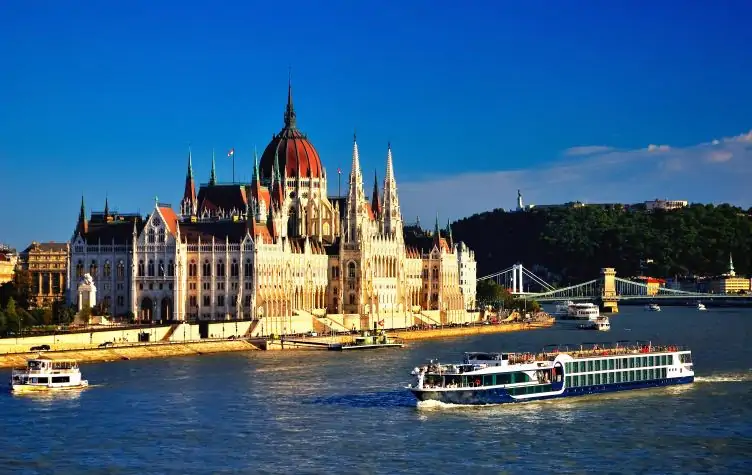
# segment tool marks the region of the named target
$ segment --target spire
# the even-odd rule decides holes
[[[256,185],[256,186],[260,186],[260,179],[259,168],[257,150],[255,146],[254,147],[254,175],[253,179]]]
[[[292,96],[291,75],[291,67],[288,74],[288,95],[286,109],[284,117],[285,128],[296,128],[296,114],[294,110],[293,100]]]
[[[730,252],[729,257],[729,276],[735,276],[735,272],[732,255]]]
[[[189,146],[188,160],[183,199],[181,203],[181,214],[184,216],[191,216],[195,214],[197,210],[197,205],[195,185],[192,168],[192,156],[191,147]]]
[[[386,170],[384,182],[384,188],[382,198],[382,210],[384,225],[384,232],[390,234],[401,235],[403,231],[403,225],[398,196],[396,180],[394,175],[392,154],[390,142],[388,144]]]
[[[360,167],[358,146],[355,133],[353,139],[353,146],[351,172],[349,177],[348,194],[346,203],[347,211],[346,213],[348,226],[347,237],[349,241],[356,241],[358,238],[358,229],[362,227],[364,217],[363,213],[367,211],[366,206],[368,205],[365,196],[363,188],[363,181]]]
[[[88,233],[88,222],[86,218],[86,214],[84,198],[83,193],[81,199],[80,211],[76,231],[82,235]]]
[[[373,212],[374,212],[374,216],[379,217],[381,214],[381,205],[379,195],[378,182],[378,178],[376,170],[374,176],[374,182],[372,196],[371,204]]]
[[[108,197],[106,193],[106,195],[104,211],[105,218],[109,217],[109,212]]]
[[[216,185],[216,180],[215,159],[215,153],[213,148],[212,155],[212,164],[209,185],[212,186]]]
[[[450,247],[452,247],[454,243],[453,242],[452,230],[451,227],[450,221],[448,218],[445,233],[447,237],[447,241]]]
[[[439,214],[437,211],[436,215],[435,226],[434,231],[435,239],[440,239],[441,235],[440,237],[439,218]]]

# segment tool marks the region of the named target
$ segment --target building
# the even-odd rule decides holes
[[[47,307],[57,300],[64,300],[68,277],[68,263],[69,247],[68,243],[49,242],[45,243],[33,242],[19,255],[22,268],[29,271],[32,285],[32,292],[30,304],[39,307]]]
[[[18,256],[14,250],[4,245],[0,245],[0,285],[12,281],[17,263],[18,259]]]
[[[749,292],[752,288],[752,279],[736,275],[733,263],[733,258],[730,254],[729,259],[729,270],[723,275],[711,279],[708,283],[708,289],[711,293],[728,294],[736,294]]]
[[[646,285],[647,296],[654,296],[658,294],[660,289],[666,287],[667,281],[659,278],[642,276],[639,276],[635,278]]]
[[[177,212],[168,204],[157,202],[148,218],[110,213],[107,201],[104,212],[94,213],[87,219],[83,200],[71,247],[72,279],[68,297],[73,303],[79,294],[74,283],[90,273],[97,287],[97,302],[114,315],[127,315],[140,320],[191,320],[264,319],[265,333],[286,333],[300,322],[328,314],[361,316],[361,327],[384,326],[385,317],[404,316],[407,323],[412,312],[432,312],[437,322],[465,318],[465,310],[475,305],[475,255],[462,243],[452,243],[451,232],[442,237],[437,225],[432,237],[412,244],[405,237],[391,148],[387,145],[384,181],[375,180],[370,201],[365,194],[357,140],[353,139],[352,161],[346,198],[327,196],[327,173],[314,146],[298,127],[290,85],[282,128],[255,161],[251,183],[223,183],[218,180],[213,160],[208,183],[197,186],[192,171],[192,155],[189,149],[183,195]]]
[[[679,209],[683,208],[688,206],[688,201],[682,200],[662,200],[657,199],[650,201],[645,201],[644,204],[646,210],[649,211],[657,210],[658,209],[667,211]]]

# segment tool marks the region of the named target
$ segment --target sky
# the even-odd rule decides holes
[[[325,2],[185,1],[75,2],[9,0],[0,4],[0,230],[0,241],[22,250],[32,241],[70,240],[83,194],[88,210],[102,210],[106,196],[112,210],[149,213],[156,197],[177,207],[182,194],[189,143],[197,180],[207,182],[214,149],[220,182],[232,180],[232,163],[226,151],[236,149],[236,180],[251,178],[254,146],[261,151],[282,125],[290,68],[298,123],[317,149],[330,176],[329,192],[337,194],[336,168],[343,168],[343,190],[351,162],[352,136],[356,129],[367,194],[371,193],[374,169],[383,180],[387,143],[391,141],[403,215],[430,227],[438,211],[442,223],[494,208],[514,208],[519,188],[526,204],[632,202],[661,198],[752,206],[752,27],[752,1],[497,1]]]

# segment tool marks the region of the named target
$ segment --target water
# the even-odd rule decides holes
[[[752,310],[729,309],[698,312],[693,309],[665,307],[662,313],[645,312],[641,307],[622,307],[622,313],[613,317],[611,333],[575,331],[573,323],[530,332],[478,336],[412,343],[408,349],[371,352],[260,352],[86,365],[83,373],[95,386],[81,392],[46,396],[0,395],[0,473],[111,473],[115,474],[258,473],[658,473],[748,473],[752,447],[752,360],[749,349]],[[401,388],[411,381],[409,370],[428,359],[457,360],[462,351],[535,350],[548,343],[574,343],[634,339],[691,345],[698,378],[693,385],[560,400],[480,408],[439,406],[418,409],[412,396]]]

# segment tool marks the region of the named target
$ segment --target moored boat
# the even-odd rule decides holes
[[[587,302],[580,302],[576,303],[572,302],[567,302],[567,314],[561,316],[562,319],[579,320],[596,320],[600,315],[599,307],[593,303]],[[560,306],[557,306],[557,310],[559,310]]]
[[[42,391],[52,391],[78,389],[88,387],[88,380],[83,380],[77,361],[70,359],[57,359],[40,356],[33,359],[28,360],[26,368],[17,368],[12,371],[10,385],[10,390],[15,393],[20,393]]]
[[[585,323],[579,325],[578,328],[586,330],[591,330],[606,331],[610,330],[610,321],[608,317],[604,316],[600,316],[595,321],[591,320]]]
[[[646,310],[650,311],[659,312],[661,311],[661,307],[657,304],[656,303],[652,303],[646,306]]]
[[[462,363],[444,364],[433,361],[412,371],[418,381],[407,387],[419,401],[437,401],[445,403],[475,405],[497,404],[556,398],[689,383],[694,382],[694,370],[690,350],[682,347],[620,342],[614,345],[594,344],[571,350],[558,347],[545,349],[539,353],[465,353]]]
[[[354,350],[362,350],[386,348],[401,348],[405,345],[400,341],[394,338],[388,337],[383,331],[381,334],[373,335],[370,332],[366,331],[359,336],[355,337],[352,343],[340,344],[333,344],[328,347],[329,350],[337,351]]]
[[[705,311],[707,310],[706,306],[702,303],[698,303],[697,306],[697,310],[700,311]]]

